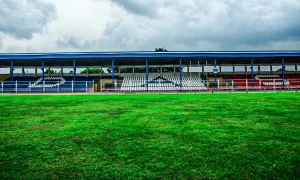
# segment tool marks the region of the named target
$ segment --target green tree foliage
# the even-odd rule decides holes
[[[55,74],[57,73],[57,72],[51,69],[49,70],[51,71],[48,70],[50,69],[46,69],[44,73],[47,74],[49,74],[49,73],[50,72],[50,74]]]
[[[155,48],[155,52],[167,52],[168,50],[163,47],[161,48]]]
[[[102,69],[98,68],[88,68],[83,70],[79,73],[82,74],[87,74],[87,72],[90,74],[95,74],[104,73],[104,71]]]

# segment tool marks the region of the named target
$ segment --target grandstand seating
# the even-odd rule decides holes
[[[253,88],[257,89],[259,88],[268,89],[276,87],[282,87],[283,82],[282,81],[282,76],[277,74],[274,74],[270,75],[255,75],[254,78],[253,83],[254,81],[254,86]],[[240,89],[252,88],[252,76],[250,75],[224,75],[224,78],[234,83],[234,86]],[[286,74],[285,77],[284,84],[285,86],[290,88],[299,87],[300,85],[300,75],[292,74]],[[246,81],[247,82],[249,83],[247,85]]]
[[[48,87],[55,87],[63,84],[67,81],[62,77],[46,77],[45,76],[44,81],[42,81],[42,77],[40,78],[36,81],[28,86],[29,88],[33,88]]]
[[[61,76],[57,77],[52,76],[48,77],[45,77],[43,82],[41,77],[31,77],[27,76],[23,77],[19,76],[15,76],[12,83],[9,79],[3,82],[3,85],[5,89],[5,91],[14,91],[17,83],[18,92],[30,92],[28,91],[37,92],[58,92],[56,91],[63,92],[71,92],[73,89],[73,92],[84,92],[87,90],[86,87],[90,88],[93,86],[92,82],[95,78],[94,77],[90,77],[80,76],[76,77],[76,81],[72,82],[73,78],[72,76],[60,77]]]
[[[184,90],[188,91],[195,90],[207,90],[207,89],[204,85],[201,78],[197,76],[182,76],[182,86],[180,86],[180,82],[179,75],[167,75],[163,76],[159,75],[149,75],[147,83],[146,80],[145,76],[125,76],[123,82],[121,86],[121,91],[146,91],[147,89],[147,84],[148,86],[148,90],[151,91],[165,91]]]

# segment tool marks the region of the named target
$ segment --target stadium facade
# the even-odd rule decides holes
[[[208,51],[203,52],[199,51],[188,52],[184,51],[154,52],[138,51],[140,52],[89,52],[67,53],[12,53],[0,54],[0,68],[9,70],[9,73],[0,74],[1,87],[0,92],[6,93],[49,92],[129,92],[168,91],[194,91],[227,90],[231,91],[236,90],[242,91],[257,90],[298,90],[300,87],[300,51],[220,51],[216,52]],[[103,72],[93,73],[92,74],[88,71],[84,74],[77,72],[78,68],[91,68],[110,69],[107,73]],[[49,70],[55,68],[61,70],[57,73],[53,73]],[[32,69],[34,72],[26,72],[25,69]],[[20,73],[15,73],[16,68],[22,71]],[[65,68],[72,69],[70,72],[65,71]]]

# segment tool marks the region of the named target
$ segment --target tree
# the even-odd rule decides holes
[[[155,52],[167,52],[168,50],[163,47],[161,48],[155,48]]]
[[[102,69],[98,68],[88,68],[83,70],[79,73],[82,74],[87,74],[87,72],[90,74],[95,74],[104,73],[104,71]]]
[[[55,71],[51,69],[50,70],[50,74],[55,74]],[[49,73],[49,69],[45,69],[47,70],[43,73],[48,74]]]

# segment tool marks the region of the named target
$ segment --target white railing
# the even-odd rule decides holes
[[[173,78],[165,79],[159,78],[146,81],[144,78],[135,78],[134,80],[126,81],[126,77],[122,80],[116,80],[115,83],[100,80],[99,82],[87,81],[64,81],[63,83],[59,82],[55,79],[48,81],[40,81],[38,85],[32,86],[38,81],[5,81],[0,83],[0,93],[49,93],[47,92],[56,93],[64,93],[62,92],[75,93],[79,92],[86,93],[100,92],[104,93],[111,92],[118,93],[137,92],[198,92],[221,91],[230,91],[228,92],[237,91],[241,92],[244,91],[278,91],[287,90],[296,91],[300,90],[300,79],[285,79],[283,82],[282,79],[275,79],[265,82],[261,79],[229,79],[217,78],[216,81],[212,80],[200,80],[196,78],[190,77],[183,78],[181,82],[180,79],[171,79]]]
[[[32,93],[51,92],[55,93],[56,92],[86,92],[84,93],[90,92],[94,92],[94,82],[92,81],[66,81],[62,78],[61,81],[56,81],[59,79],[54,78],[52,79],[48,79],[48,81],[42,81],[40,80],[32,82],[30,81],[5,81],[0,84],[1,93]]]

